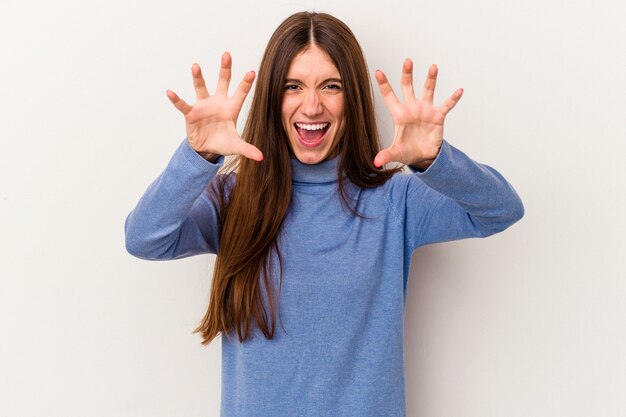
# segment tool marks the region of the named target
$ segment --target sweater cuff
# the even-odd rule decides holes
[[[225,157],[221,154],[214,162],[210,162],[204,158],[193,149],[189,143],[188,138],[185,138],[179,147],[179,150],[183,155],[188,162],[197,169],[201,171],[208,172],[213,171],[220,168],[223,164]]]

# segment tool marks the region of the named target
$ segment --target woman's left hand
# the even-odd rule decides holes
[[[395,135],[391,146],[379,152],[375,158],[374,165],[380,167],[389,162],[399,162],[423,170],[427,169],[437,157],[443,141],[443,127],[445,118],[449,111],[457,104],[463,93],[463,89],[457,89],[439,108],[433,104],[433,99],[438,69],[436,65],[430,66],[424,86],[421,100],[415,97],[413,86],[413,62],[408,58],[403,62],[401,81],[401,85],[404,102],[400,102],[395,94],[384,73],[378,69],[375,74],[381,93],[390,112],[395,126]]]

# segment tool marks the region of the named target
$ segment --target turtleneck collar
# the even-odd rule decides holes
[[[336,182],[338,179],[338,174],[337,170],[340,162],[340,156],[334,157],[336,158],[326,160],[316,164],[305,164],[301,162],[296,158],[291,157],[292,175],[293,181],[300,183],[319,184]]]

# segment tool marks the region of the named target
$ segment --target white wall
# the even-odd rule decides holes
[[[191,99],[190,65],[202,63],[210,85],[214,85],[221,51],[230,50],[234,58],[234,80],[256,67],[271,32],[291,12],[304,9],[332,12],[355,31],[369,59],[370,70],[385,69],[396,86],[403,57],[414,58],[419,87],[429,63],[440,65],[437,99],[442,100],[458,87],[465,87],[465,95],[447,119],[446,138],[475,159],[498,168],[516,188],[526,204],[526,217],[505,233],[488,239],[456,242],[423,248],[415,254],[407,309],[406,360],[408,417],[502,416],[575,417],[626,415],[626,266],[624,256],[626,225],[624,96],[626,92],[626,30],[621,3],[546,0],[504,1],[493,0],[418,2],[308,1],[222,2],[3,0],[0,6],[0,229],[4,238],[0,250],[0,416],[219,416],[220,340],[204,349],[191,332],[206,308],[213,256],[155,263],[133,259],[123,248],[123,221],[149,183],[157,176],[184,135],[183,120],[164,95],[168,87]],[[387,138],[391,130],[387,111],[379,99],[379,113]]]

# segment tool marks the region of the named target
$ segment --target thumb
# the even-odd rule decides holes
[[[379,168],[383,167],[386,163],[392,162],[393,159],[391,151],[388,149],[384,149],[377,154],[374,160],[374,165]]]
[[[242,155],[247,158],[260,162],[264,159],[262,152],[256,147],[242,140],[240,140],[237,154],[238,153]]]

